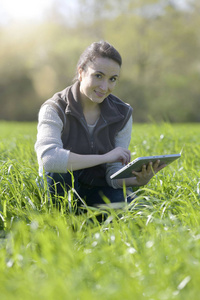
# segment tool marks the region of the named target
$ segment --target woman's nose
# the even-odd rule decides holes
[[[100,85],[100,88],[105,91],[108,89],[108,84],[107,80],[103,80]]]

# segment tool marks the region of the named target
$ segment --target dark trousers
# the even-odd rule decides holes
[[[63,174],[55,173],[46,173],[47,177],[47,181],[52,199],[55,199],[55,195],[64,196],[66,192],[68,192],[71,188],[73,186],[79,196],[78,199],[83,199],[88,206],[93,206],[101,204],[105,204],[107,198],[110,203],[128,202],[129,204],[133,199],[131,195],[129,196],[125,195],[124,197],[123,189],[115,189],[107,185],[108,186],[99,187],[87,186],[79,182],[79,175],[80,171],[74,171],[73,176],[69,173],[61,173]],[[131,190],[129,188],[128,192],[131,194]],[[80,202],[82,201],[77,200]]]

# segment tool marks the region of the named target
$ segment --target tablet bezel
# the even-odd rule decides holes
[[[168,155],[161,155],[153,156],[139,157],[132,161],[128,164],[110,176],[111,179],[121,179],[126,178],[133,177],[132,171],[140,172],[143,165],[149,165],[147,164],[151,162],[153,163],[157,161],[158,160],[160,160],[160,162],[159,166],[163,164],[165,164],[167,165],[171,163],[177,159],[181,157],[181,154],[172,154]]]

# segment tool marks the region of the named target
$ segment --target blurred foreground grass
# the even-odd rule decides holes
[[[1,168],[0,173],[0,226],[1,230],[0,249],[0,279],[1,299],[49,299],[134,299],[147,299],[151,300],[164,299],[199,299],[200,257],[200,134],[200,124],[134,124],[131,145],[132,159],[138,156],[177,153],[182,151],[182,157],[178,160],[157,174],[146,187],[139,190],[134,209],[130,211],[126,210],[122,211],[110,210],[108,219],[100,225],[95,218],[99,211],[88,208],[88,214],[78,216],[65,210],[66,198],[59,211],[47,202],[47,194],[36,185],[37,171],[37,164],[34,146],[36,135],[36,123],[11,123],[1,122],[0,129]]]

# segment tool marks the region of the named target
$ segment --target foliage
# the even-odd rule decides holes
[[[78,216],[66,209],[68,202],[68,197],[61,199],[60,209],[56,209],[52,203],[48,203],[48,195],[37,183],[37,165],[34,145],[36,134],[36,123],[7,123],[0,123],[1,148],[0,195],[0,271],[1,299],[74,299],[174,299],[199,299],[200,253],[200,207],[200,167],[199,163],[200,157],[199,124],[187,124],[171,125],[170,123],[134,125],[131,144],[132,158],[142,155],[176,153],[182,151],[182,157],[157,174],[146,187],[137,191],[137,197],[131,210],[107,210],[108,218],[102,223],[97,222],[97,216],[101,211],[89,208],[87,213]],[[76,200],[72,192],[71,199],[73,204]]]
[[[56,92],[63,89],[72,82],[75,72],[76,64],[80,54],[91,42],[102,39],[107,40],[115,46],[122,55],[123,63],[121,78],[115,94],[132,105],[135,111],[134,119],[138,122],[145,122],[152,118],[158,121],[187,122],[196,122],[200,120],[199,113],[199,52],[199,5],[197,0],[193,0],[186,10],[182,10],[175,5],[176,1],[153,1],[149,0],[137,1],[127,1],[117,0],[113,1],[77,0],[74,10],[70,9],[70,5],[67,1],[58,0],[52,8],[52,12],[48,14],[42,23],[28,24],[10,24],[0,27],[1,46],[0,53],[1,62],[0,69],[0,88],[1,94],[0,101],[1,107],[0,118],[8,120],[20,120],[27,121],[36,120],[38,111],[41,104]]]

